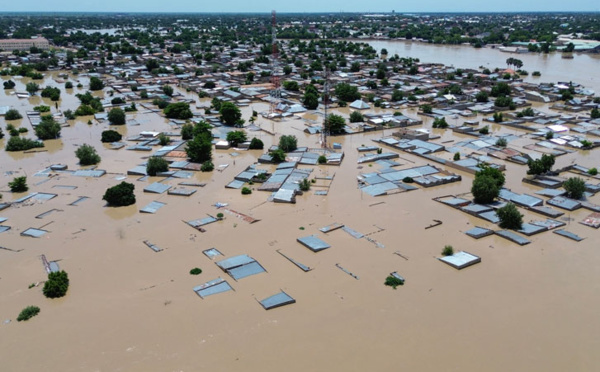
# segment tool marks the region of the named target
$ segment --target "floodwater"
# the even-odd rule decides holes
[[[600,65],[600,54],[580,53],[574,53],[574,59],[563,59],[560,53],[541,54],[535,53],[528,53],[518,54],[502,52],[498,49],[486,48],[475,48],[463,45],[437,45],[414,41],[389,40],[383,41],[372,40],[367,42],[379,53],[382,48],[386,48],[390,56],[396,54],[402,57],[419,58],[421,62],[432,63],[441,63],[458,68],[468,68],[477,69],[482,66],[491,70],[497,67],[502,69],[508,67],[505,62],[509,58],[516,58],[523,61],[523,69],[529,72],[529,76],[523,77],[525,81],[534,83],[547,82],[577,82],[598,93],[600,92],[600,78],[596,73]],[[541,71],[541,77],[534,77],[530,74],[535,71]]]
[[[374,198],[357,189],[356,175],[380,169],[378,165],[358,164],[358,146],[371,144],[381,133],[348,136],[331,139],[342,144],[346,156],[341,166],[315,166],[311,177],[334,177],[332,182],[321,179],[293,205],[266,202],[269,194],[255,190],[250,196],[224,187],[234,176],[257,159],[261,151],[218,150],[213,153],[215,166],[229,164],[222,172],[196,173],[190,181],[207,183],[190,197],[142,193],[143,187],[161,178],[139,181],[131,175],[126,178],[136,186],[136,205],[109,209],[101,199],[106,188],[115,185],[127,170],[143,162],[148,153],[106,149],[98,139],[108,124],[87,124],[86,117],[63,129],[62,138],[47,144],[46,152],[13,155],[0,150],[0,189],[5,201],[22,196],[9,193],[7,183],[18,175],[27,175],[31,191],[57,193],[58,197],[43,203],[26,203],[0,212],[12,229],[0,234],[0,249],[0,321],[13,320],[0,326],[0,363],[5,371],[336,371],[397,370],[420,371],[595,371],[600,361],[599,350],[600,258],[596,243],[598,231],[577,223],[589,213],[582,210],[569,213],[568,230],[587,238],[579,244],[548,232],[531,237],[532,244],[521,247],[494,236],[474,240],[463,233],[474,226],[493,226],[430,199],[444,195],[469,192],[473,176],[464,173],[462,182],[426,189]],[[99,168],[109,172],[96,180],[62,174],[51,178],[32,176],[37,171],[57,162],[78,170],[74,151],[82,142],[94,145],[102,158]],[[246,253],[260,262],[268,272],[234,281],[201,252],[214,246],[228,257]],[[38,286],[28,290],[28,285],[46,280],[40,257],[43,253],[69,273],[71,284],[66,298],[47,300]],[[302,119],[272,122],[260,117],[256,124],[270,131],[297,135],[300,146],[318,147],[318,136],[305,135]],[[483,257],[480,264],[458,271],[436,260],[445,244]],[[232,209],[261,220],[251,225],[226,211],[224,220],[207,226],[204,234],[181,222],[221,213],[212,204],[226,202]],[[173,129],[157,114],[138,113],[135,118],[142,125],[122,127],[128,136],[146,130],[169,131]],[[191,289],[218,276],[226,278],[235,290],[201,299]],[[507,187],[517,192],[535,193],[536,189],[521,182],[526,167],[507,163]],[[267,312],[256,302],[284,289],[298,303]],[[317,229],[335,222],[343,223],[384,245],[384,249],[339,230],[323,235]],[[296,238],[317,234],[333,247],[315,254],[296,242]],[[558,158],[557,167],[575,162],[587,166],[599,166],[596,156],[578,152]],[[0,95],[0,105],[16,106],[22,113],[42,98],[20,100],[6,92]],[[40,315],[26,322],[15,322],[19,311],[30,304],[41,307]],[[395,270],[407,279],[396,291],[383,285],[386,276]],[[428,163],[424,159],[400,152],[402,169]],[[532,141],[521,132],[495,125],[490,129],[523,136],[511,145],[518,148]],[[154,200],[167,204],[155,214],[140,214],[139,209]],[[50,231],[39,239],[18,236],[30,226]],[[305,273],[279,255],[277,250],[315,269]],[[60,109],[76,109],[77,99],[63,93]],[[279,139],[264,132],[251,132],[249,136],[259,136],[268,147]],[[436,128],[441,143],[462,138]],[[266,111],[264,103],[243,108],[243,117],[248,120],[251,110]],[[143,244],[145,239],[165,250],[155,253]],[[315,196],[314,190],[329,187],[328,196]],[[358,276],[358,280],[338,269],[336,263]],[[198,277],[188,273],[195,266],[204,270]],[[527,221],[541,217],[522,210]],[[68,205],[82,196],[90,197],[76,206]],[[34,217],[52,209],[58,210],[40,219]],[[425,230],[436,219],[444,224]],[[402,110],[409,116],[416,117],[414,110]],[[431,120],[426,118],[424,126],[431,129]],[[26,81],[17,79],[19,91]],[[180,180],[165,181],[175,187]],[[25,118],[18,125],[30,127]],[[305,114],[318,121],[319,115]],[[598,205],[600,197],[590,199]]]

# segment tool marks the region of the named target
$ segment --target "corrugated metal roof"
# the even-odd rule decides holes
[[[317,252],[331,247],[331,246],[319,238],[313,235],[311,236],[304,237],[300,238],[297,238],[297,241],[314,252]]]
[[[173,186],[159,182],[155,182],[147,186],[143,189],[144,192],[155,193],[159,194],[163,193],[171,188]]]
[[[195,292],[202,298],[212,295],[228,291],[233,289],[228,283],[227,281],[221,278],[217,278],[199,286],[193,288],[194,292]]]
[[[141,209],[140,210],[141,213],[149,213],[153,214],[155,213],[162,207],[167,204],[161,202],[155,201],[153,201]]]
[[[266,298],[259,302],[265,310],[267,310],[287,305],[292,304],[297,301],[282,290],[281,292]]]

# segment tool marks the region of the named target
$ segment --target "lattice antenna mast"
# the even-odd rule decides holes
[[[277,30],[276,11],[273,9],[271,18],[272,22],[272,48],[271,71],[271,82],[273,86],[273,89],[271,93],[271,99],[270,114],[274,116],[277,106],[279,105],[281,96],[280,85],[280,78],[278,72],[278,59],[279,55],[276,36]]]
[[[327,143],[328,138],[329,134],[329,116],[328,118],[329,113],[330,91],[329,74],[329,70],[326,66],[325,73],[325,80],[323,96],[324,112],[324,119],[323,126],[321,134],[321,148],[328,148]]]

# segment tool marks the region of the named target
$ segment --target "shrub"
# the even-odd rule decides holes
[[[461,157],[460,152],[456,152],[454,155],[453,160],[456,161],[460,160]]]
[[[190,272],[191,275],[198,275],[202,273],[202,270],[200,268],[196,267],[190,270]]]
[[[503,122],[503,114],[501,112],[497,112],[493,114],[493,119],[495,123],[499,123]]]
[[[293,151],[297,149],[297,138],[293,135],[282,135],[279,140],[278,148],[284,151],[285,152],[289,152]]]
[[[444,117],[435,117],[433,123],[433,128],[439,128],[444,129],[449,127],[447,126],[449,126]]]
[[[106,143],[110,143],[119,141],[122,139],[122,135],[116,131],[114,130],[106,130],[102,132],[101,137],[101,142]]]
[[[423,113],[427,114],[431,114],[433,110],[432,106],[428,104],[426,104],[421,107]]]
[[[489,134],[489,126],[485,125],[487,126],[482,127],[479,131],[480,134],[485,135]]]
[[[67,110],[63,112],[64,117],[68,120],[74,120],[76,117],[75,113],[71,110]]]
[[[75,152],[76,156],[79,160],[80,165],[85,166],[90,165],[98,164],[101,160],[100,156],[96,152],[95,148],[87,144],[82,144]]]
[[[149,176],[156,176],[158,172],[159,173],[162,172],[167,172],[169,168],[169,164],[168,163],[164,158],[160,157],[153,156],[148,159],[146,167],[146,171]]]
[[[5,115],[5,120],[14,120],[21,119],[22,117],[18,110],[14,109],[11,109],[7,111]]]
[[[299,184],[299,186],[300,190],[305,192],[309,190],[311,185],[309,180],[305,178]]]
[[[11,192],[25,192],[29,189],[28,188],[26,181],[26,176],[22,176],[18,177],[15,177],[12,181],[8,183],[9,189],[10,187]]]
[[[48,273],[48,279],[44,285],[43,290],[43,294],[48,298],[59,298],[65,296],[68,290],[69,284],[69,280],[68,276],[66,272],[61,270],[62,271]]]
[[[172,87],[168,85],[164,85],[162,88],[163,93],[168,96],[171,97],[173,95],[174,91]]]
[[[241,194],[243,195],[247,195],[252,193],[252,190],[251,189],[247,187],[243,187],[241,190]]]
[[[397,287],[397,286],[401,286],[404,284],[404,280],[401,279],[391,275],[389,275],[385,280],[384,285],[389,286],[390,286],[394,289],[398,288]]]
[[[444,256],[450,256],[454,254],[454,250],[452,246],[450,245],[445,245],[441,253]]]
[[[327,160],[326,156],[324,155],[320,155],[318,158],[318,163],[321,164],[326,164]]]
[[[224,214],[220,212],[219,213],[218,212],[216,216],[218,219],[222,219],[224,218]]]
[[[353,111],[350,115],[349,119],[350,123],[363,122],[364,122],[364,116],[358,111]]]
[[[552,139],[554,136],[554,132],[550,131],[548,131],[547,133],[546,131],[545,138],[548,140]]]
[[[402,182],[407,183],[413,183],[414,181],[415,180],[411,177],[407,177],[409,176],[405,177],[404,177],[402,181]]]
[[[36,306],[28,306],[21,311],[17,318],[17,321],[26,321],[40,313],[40,308]]]
[[[598,174],[598,172],[597,168],[593,167],[595,168],[592,168],[588,170],[588,174],[594,176]]]
[[[534,71],[532,74],[532,76],[538,77],[542,75],[541,74],[539,71]]]
[[[69,81],[68,80],[65,84],[65,89],[72,89],[73,87],[73,83]]]
[[[6,151],[23,151],[28,150],[34,148],[39,148],[44,147],[43,142],[39,141],[35,141],[27,138],[17,137],[11,137],[8,141],[6,147]]]
[[[261,149],[261,151],[264,147],[264,145],[263,143],[260,139],[256,138],[253,138],[250,143],[249,148],[250,149]]]
[[[574,199],[580,199],[583,197],[585,190],[585,181],[578,177],[572,177],[563,183],[563,187],[567,192],[567,196]]]
[[[600,110],[597,108],[593,108],[590,113],[590,117],[593,119],[595,119],[600,118]]]
[[[505,138],[498,138],[495,144],[496,146],[501,147],[506,147],[507,145],[507,139]]]
[[[585,148],[591,148],[593,144],[591,141],[586,140],[582,140],[580,141],[584,149]]]
[[[202,165],[200,170],[203,172],[210,172],[214,170],[214,164],[209,160],[210,161],[205,161]]]
[[[151,102],[155,105],[159,107],[157,108],[164,109],[170,104],[166,101],[161,99],[155,99]]]
[[[33,107],[33,110],[40,113],[50,112],[50,107],[45,105],[41,105]]]
[[[127,206],[135,203],[136,201],[134,192],[135,186],[132,184],[124,181],[117,185],[107,189],[102,199],[107,202],[109,206]]]
[[[61,128],[60,124],[55,121],[51,116],[43,116],[40,123],[35,127],[35,133],[37,137],[41,140],[54,139],[60,137]]]
[[[161,133],[158,135],[159,143],[161,146],[165,146],[168,145],[171,140],[170,139],[166,134],[162,133]]]

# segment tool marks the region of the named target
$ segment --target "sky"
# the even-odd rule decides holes
[[[26,0],[24,1],[3,1],[0,12],[25,11],[65,11],[80,12],[84,11],[95,12],[222,12],[237,13],[242,12],[265,13],[275,10],[282,13],[291,12],[388,12],[394,10],[398,13],[423,12],[517,12],[546,11],[600,11],[600,0],[546,0],[542,1],[526,0],[504,0],[498,1],[466,0],[420,0],[416,1],[396,0],[301,0],[297,1],[289,0],[223,0],[219,1],[199,0],[150,1],[143,0]]]

